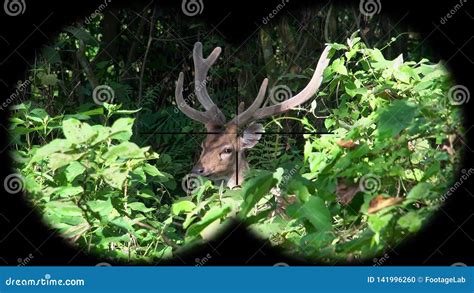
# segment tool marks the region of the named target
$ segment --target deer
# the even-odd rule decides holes
[[[260,140],[264,132],[263,125],[256,121],[286,112],[297,107],[310,99],[320,88],[323,78],[323,72],[329,63],[328,54],[331,46],[327,45],[321,54],[313,75],[306,87],[294,96],[277,104],[265,106],[264,100],[269,80],[265,78],[262,82],[256,97],[250,106],[244,112],[244,103],[240,103],[235,117],[228,122],[223,113],[212,100],[207,90],[207,77],[209,70],[218,58],[222,50],[220,47],[216,47],[207,58],[203,58],[202,43],[196,42],[193,49],[194,73],[194,91],[197,99],[205,111],[201,111],[189,106],[183,96],[183,88],[184,74],[180,71],[175,90],[175,99],[178,109],[189,118],[203,124],[207,130],[205,139],[201,144],[202,151],[197,162],[191,170],[191,174],[196,174],[226,185],[230,190],[243,184],[245,174],[250,168],[245,156],[245,151],[254,147]]]

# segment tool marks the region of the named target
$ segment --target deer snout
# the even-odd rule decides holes
[[[208,170],[207,170],[201,165],[197,165],[195,166],[194,166],[191,172],[195,174],[202,175],[202,176],[206,176],[208,172]]]

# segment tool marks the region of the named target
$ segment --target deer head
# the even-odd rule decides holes
[[[191,172],[207,177],[212,180],[224,180],[230,189],[243,182],[245,172],[248,168],[248,164],[245,159],[245,150],[254,147],[258,142],[263,132],[263,126],[255,121],[271,116],[283,113],[307,101],[316,93],[320,86],[323,78],[323,72],[329,63],[328,55],[330,47],[326,47],[321,55],[314,73],[310,81],[302,91],[291,98],[275,105],[262,107],[269,79],[264,79],[254,102],[244,112],[244,104],[240,103],[237,115],[227,123],[224,115],[211,99],[207,91],[206,84],[208,71],[222,52],[220,47],[215,48],[207,58],[203,59],[202,44],[198,42],[194,44],[193,56],[195,71],[195,96],[206,111],[199,111],[189,106],[183,98],[183,82],[184,76],[181,71],[177,82],[175,94],[177,106],[186,116],[205,125],[208,133],[201,145],[202,151],[199,159]]]

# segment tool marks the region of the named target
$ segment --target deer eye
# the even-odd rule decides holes
[[[233,150],[230,148],[225,148],[224,151],[224,153],[228,154],[232,153]]]

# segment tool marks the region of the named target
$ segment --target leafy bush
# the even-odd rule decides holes
[[[138,112],[122,110],[116,105],[103,104],[107,113],[101,108],[72,115],[50,117],[42,108],[31,109],[31,104],[22,104],[15,107],[15,117],[11,120],[17,148],[15,153],[19,168],[24,176],[29,196],[35,206],[41,210],[46,221],[73,243],[77,243],[88,250],[106,252],[106,256],[123,257],[162,257],[170,254],[172,241],[167,238],[167,234],[173,235],[174,231],[169,225],[171,220],[169,216],[170,206],[159,202],[170,189],[174,189],[176,185],[171,175],[160,171],[154,163],[160,157],[148,147],[140,147],[130,141],[134,119],[122,116],[111,123],[113,117],[132,114]],[[90,124],[86,121],[97,115],[102,116],[103,124]]]
[[[452,143],[462,134],[459,111],[449,101],[446,95],[451,84],[446,71],[440,64],[433,64],[425,59],[418,62],[404,61],[402,54],[393,60],[386,60],[380,50],[368,48],[356,35],[347,40],[347,45],[333,44],[334,55],[330,66],[325,72],[326,89],[320,94],[327,104],[334,105],[324,125],[334,134],[318,137],[307,134],[304,150],[304,164],[286,170],[281,181],[283,170],[278,170],[271,176],[265,177],[266,187],[261,178],[249,182],[244,190],[244,198],[252,198],[251,202],[255,204],[250,214],[254,217],[264,214],[272,216],[262,217],[252,226],[274,244],[284,247],[288,252],[327,260],[337,258],[366,258],[382,252],[388,245],[396,245],[409,235],[419,230],[442,202],[441,196],[452,181],[459,158],[458,144]],[[267,190],[252,194],[246,193],[254,184]],[[270,190],[278,186],[281,194],[277,200]],[[314,131],[313,126],[303,121],[308,131]],[[284,212],[278,213],[279,205],[285,207]]]

